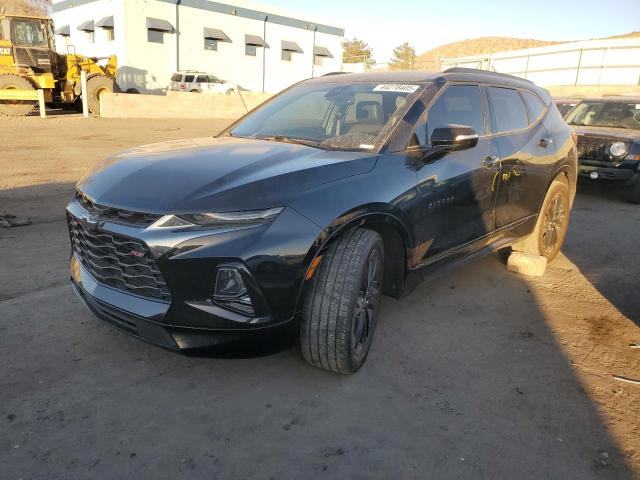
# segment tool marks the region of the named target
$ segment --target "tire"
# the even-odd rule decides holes
[[[91,113],[100,114],[100,96],[104,93],[110,93],[119,92],[120,90],[115,80],[105,76],[99,75],[88,79],[87,84],[87,98],[88,108]]]
[[[626,189],[625,194],[625,198],[630,202],[636,204],[640,204],[640,174],[634,184]]]
[[[303,304],[300,334],[301,350],[306,361],[317,367],[341,374],[355,373],[363,364],[368,354],[374,335],[382,289],[384,257],[383,241],[379,234],[371,230],[363,229],[354,229],[332,245],[325,254],[317,271],[307,289]]]
[[[234,93],[235,91],[234,89],[230,89],[226,91],[226,95],[230,95]]]
[[[200,91],[195,89],[194,89],[189,92],[191,93],[200,93]]]
[[[554,179],[547,192],[538,217],[534,231],[524,240],[513,246],[514,250],[546,257],[548,262],[552,262],[559,252],[564,242],[568,228],[570,208],[570,195],[568,181],[561,176]]]
[[[38,103],[34,101],[8,100],[0,100],[0,115],[11,116],[25,116],[32,112]],[[33,85],[23,78],[16,75],[0,75],[0,89],[34,90]]]

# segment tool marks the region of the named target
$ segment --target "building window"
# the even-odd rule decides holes
[[[164,31],[157,30],[153,29],[148,29],[148,42],[152,43],[156,43],[163,44],[164,42]]]
[[[115,40],[114,29],[104,29],[105,35],[107,41],[113,41]]]
[[[318,55],[314,55],[314,65],[317,66],[322,66],[323,64],[323,58],[325,57]]]
[[[88,43],[95,43],[95,32],[93,31],[86,31],[86,38]]]
[[[218,50],[218,41],[220,40],[209,38],[205,38],[204,41],[204,48],[205,50],[216,51]]]
[[[250,56],[254,56],[254,58],[257,54],[257,47],[256,45],[252,45],[246,44],[245,47],[245,55]]]
[[[291,62],[292,60],[292,53],[294,52],[287,50],[282,50],[281,59],[284,61]]]

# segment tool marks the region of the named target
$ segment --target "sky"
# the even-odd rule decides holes
[[[380,62],[388,61],[394,47],[408,41],[419,54],[440,45],[460,40],[485,36],[501,36],[561,41],[590,39],[635,31],[640,31],[640,0],[514,0],[510,1],[488,0],[317,0],[311,1],[289,0],[262,0],[263,3],[294,11],[312,21],[320,18],[346,30],[345,37],[350,38],[355,36],[364,40],[373,47],[375,59]]]

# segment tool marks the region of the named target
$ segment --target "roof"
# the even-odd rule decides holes
[[[474,81],[498,84],[502,84],[515,87],[532,88],[541,88],[536,86],[531,81],[505,74],[490,71],[462,68],[452,68],[442,72],[412,71],[370,72],[360,73],[344,73],[315,78],[309,81],[321,83],[325,82],[330,83],[345,83],[374,81],[387,82],[420,82],[451,81]]]
[[[580,99],[580,101],[595,102],[600,102],[604,101],[608,102],[631,103],[636,103],[640,104],[640,94],[636,95],[606,95],[602,97],[591,97]]]

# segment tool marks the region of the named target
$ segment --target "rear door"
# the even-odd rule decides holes
[[[437,260],[455,251],[466,252],[462,247],[487,236],[494,230],[494,208],[495,194],[492,183],[499,170],[490,139],[486,134],[486,125],[480,85],[466,84],[452,84],[433,103],[426,115],[427,128],[424,143],[428,145],[434,129],[449,124],[468,125],[480,135],[477,145],[471,149],[449,152],[420,164],[417,171],[419,200],[418,205],[418,220],[414,227],[414,235],[418,242],[423,263]]]
[[[548,173],[547,166],[555,162],[553,142],[541,121],[546,109],[544,103],[532,92],[499,86],[487,86],[486,91],[489,108],[494,147],[500,162],[500,172],[493,187],[497,192],[495,213],[496,229],[505,228],[536,215],[545,192]]]

